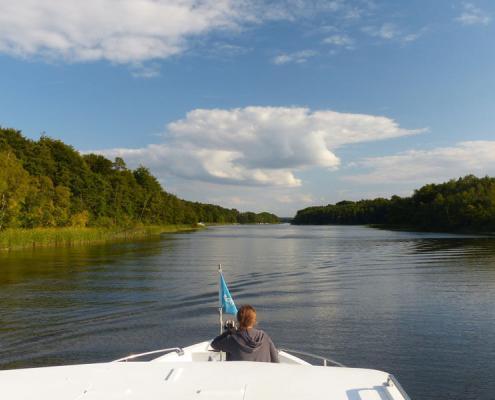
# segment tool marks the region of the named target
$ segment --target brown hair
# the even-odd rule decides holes
[[[254,326],[256,322],[256,310],[250,305],[244,305],[239,308],[239,309],[237,313],[237,319],[239,323],[239,328],[242,329],[246,329],[246,328]]]

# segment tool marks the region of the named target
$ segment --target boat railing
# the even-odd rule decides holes
[[[162,353],[167,353],[175,351],[179,356],[180,356],[184,355],[184,351],[183,349],[178,347],[173,347],[175,348],[168,348],[156,350],[153,351],[136,354],[131,355],[112,361],[115,362],[126,362],[128,361],[137,359],[145,356]]]
[[[393,374],[389,374],[388,377],[386,384],[388,386],[395,386],[404,399],[405,400],[411,400],[411,399],[408,395]]]
[[[291,353],[308,357],[318,360],[322,361],[323,365],[323,366],[327,366],[331,365],[341,367],[345,367],[345,365],[341,363],[326,357],[307,352],[296,350],[284,348],[280,348],[279,351],[283,351],[288,353],[290,354]]]

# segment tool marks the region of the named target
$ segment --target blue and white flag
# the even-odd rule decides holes
[[[220,305],[224,313],[229,314],[236,315],[238,310],[237,309],[224,279],[223,274],[220,273]]]

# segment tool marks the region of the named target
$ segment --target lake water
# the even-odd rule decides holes
[[[379,369],[394,373],[413,399],[495,399],[495,239],[469,236],[384,231],[354,226],[328,226],[314,227],[276,225],[215,227],[197,233],[165,235],[159,239],[130,243],[62,249],[47,249],[0,254],[0,369],[113,360],[127,354],[166,347],[185,346],[214,337],[218,331],[217,264],[222,263],[225,276],[237,304],[250,303],[257,307],[260,326],[270,334],[277,345],[329,356],[349,366]]]

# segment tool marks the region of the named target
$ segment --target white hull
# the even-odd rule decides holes
[[[408,400],[407,396],[389,374],[376,370],[334,367],[313,366],[302,360],[285,352],[280,352],[280,364],[245,362],[219,362],[221,354],[209,350],[209,342],[203,342],[176,352],[169,353],[146,362],[114,362],[68,366],[0,371],[0,388],[1,398],[7,400],[70,400],[74,399],[102,400],[133,399],[137,400],[192,399],[242,399],[246,400],[257,399],[312,399],[323,398],[337,400]]]

